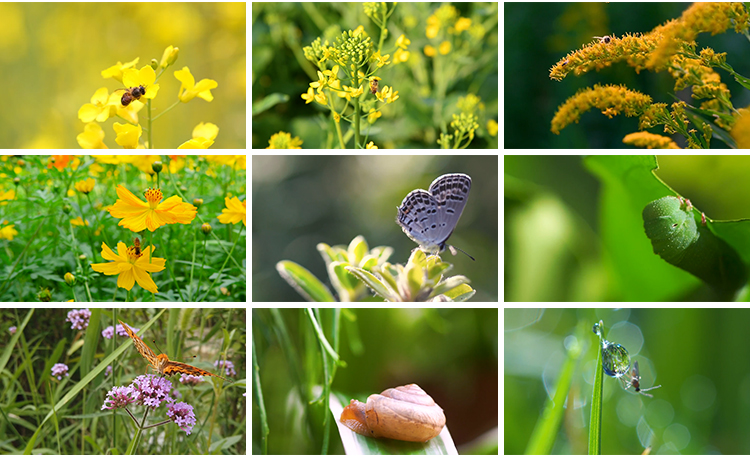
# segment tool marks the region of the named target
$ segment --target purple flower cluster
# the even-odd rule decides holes
[[[235,376],[236,374],[233,363],[230,361],[219,360],[214,363],[214,366],[218,368],[223,367],[225,370],[225,375],[230,376]]]
[[[58,380],[61,380],[63,376],[68,376],[68,370],[69,370],[68,366],[62,363],[56,363],[51,369],[52,376],[56,376]]]
[[[131,404],[145,405],[155,408],[166,402],[168,406],[166,415],[184,431],[189,435],[197,421],[192,406],[183,402],[176,403],[170,394],[172,384],[166,379],[153,374],[138,376],[128,387],[114,387],[109,391],[101,409],[110,409],[124,408]],[[172,395],[179,398],[179,393],[175,390]]]
[[[78,330],[83,330],[88,327],[89,320],[91,315],[91,311],[87,309],[82,309],[78,310],[72,310],[68,312],[67,317],[67,321],[72,323],[72,328]]]
[[[191,375],[181,374],[181,376],[179,380],[182,384],[190,385],[194,386],[204,381],[203,376],[195,376]]]
[[[182,402],[174,403],[170,405],[167,412],[167,416],[181,428],[188,435],[191,433],[192,429],[196,422],[196,418],[194,414],[192,405]]]
[[[166,401],[172,401],[169,395],[172,385],[170,381],[163,377],[151,374],[138,376],[132,383],[131,387],[134,393],[134,398],[137,404],[149,406],[156,408]]]
[[[110,325],[101,332],[102,336],[107,339],[111,339],[115,333],[115,327]],[[117,324],[116,331],[117,335],[122,336],[127,336],[127,332],[123,328],[121,324]],[[133,332],[136,333],[140,330],[132,327]]]
[[[15,326],[11,326],[9,329],[10,335],[14,335],[16,333],[17,329],[17,327]]]
[[[122,408],[134,402],[133,391],[131,387],[120,387],[114,386],[107,394],[107,398],[105,399],[101,410],[107,409],[111,410],[112,409]]]

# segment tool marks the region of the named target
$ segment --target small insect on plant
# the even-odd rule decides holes
[[[140,99],[146,92],[146,88],[142,85],[130,88],[126,88],[116,89],[117,90],[125,90],[121,98],[121,103],[123,107],[127,107],[132,102]]]
[[[377,94],[379,86],[379,79],[377,78],[373,78],[370,82],[370,88],[371,94]]]
[[[142,253],[141,252],[140,245],[141,245],[140,241],[138,237],[135,237],[134,240],[134,247],[133,245],[134,251],[136,256],[140,257]]]
[[[640,381],[639,368],[638,361],[635,361],[632,368],[631,373],[631,379],[626,383],[625,390],[629,389],[631,386],[634,387],[635,392],[648,397],[653,397],[653,395],[645,393],[645,392],[656,389],[661,387],[661,385],[655,386],[649,388],[643,389],[640,388]]]
[[[599,39],[599,42],[605,44],[609,44],[611,40],[611,37],[609,36],[595,36],[592,38]]]

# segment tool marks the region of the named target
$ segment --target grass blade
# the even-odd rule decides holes
[[[569,347],[566,360],[560,372],[555,390],[554,398],[547,400],[543,414],[536,424],[524,454],[531,455],[542,455],[549,454],[554,444],[563,415],[565,402],[571,387],[573,377],[577,367],[579,358],[584,351],[585,344],[584,339],[586,329],[585,324],[579,324],[576,331],[576,341]]]
[[[601,424],[602,408],[603,375],[602,354],[602,348],[598,348],[595,378],[592,396],[591,408],[588,455],[601,455],[601,438],[602,428]]]

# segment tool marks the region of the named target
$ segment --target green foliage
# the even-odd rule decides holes
[[[739,183],[731,195],[719,194],[731,178],[744,171],[746,161],[741,157],[714,157],[707,159],[684,157],[659,157],[660,163],[667,164],[667,168],[659,169],[655,156],[588,156],[582,160],[569,157],[559,160],[549,157],[531,160],[506,155],[506,238],[509,242],[506,252],[506,296],[511,301],[646,301],[747,299],[747,292],[728,297],[726,292],[716,293],[693,276],[659,258],[644,231],[642,212],[646,204],[666,196],[680,196],[691,199],[696,222],[701,222],[701,212],[706,211],[707,225],[698,227],[722,240],[738,254],[744,264],[726,279],[733,282],[742,277],[750,260],[750,219],[712,220],[711,217],[743,217],[749,207],[745,199],[747,183]]]
[[[418,248],[413,251],[406,265],[392,264],[387,261],[393,251],[391,247],[377,247],[370,251],[363,236],[356,236],[346,248],[340,245],[332,247],[324,243],[318,244],[318,249],[326,262],[330,280],[337,293],[338,301],[362,301],[371,299],[364,289],[368,288],[378,297],[389,302],[433,302],[464,301],[469,299],[477,292],[468,285],[469,280],[463,276],[446,277],[445,273],[451,269],[452,265],[442,261],[439,255],[426,256],[424,252]],[[280,261],[276,267],[281,276],[304,297],[310,301],[333,301],[333,297],[323,283],[302,266],[289,261]]]
[[[157,323],[165,312],[177,313],[179,309],[145,310],[92,309],[87,330],[73,330],[66,318],[68,310],[49,308],[44,310],[5,310],[0,313],[0,332],[4,338],[12,325],[17,327],[0,359],[4,390],[12,400],[3,402],[0,432],[4,437],[3,452],[9,454],[122,454],[130,447],[139,454],[180,454],[207,453],[211,448],[215,454],[245,454],[244,440],[239,440],[245,432],[244,403],[244,338],[245,310],[200,310],[182,336],[191,341],[182,352],[169,351],[170,359],[182,360],[190,349],[200,344],[202,359],[187,362],[209,369],[211,354],[224,359],[223,350],[234,365],[240,380],[224,385],[218,398],[210,380],[196,387],[183,386],[175,376],[173,383],[184,401],[192,405],[198,422],[188,439],[174,423],[144,430],[140,447],[136,449],[131,418],[122,410],[116,412],[101,410],[104,399],[112,385],[126,385],[135,377],[150,369],[128,337],[116,336],[111,340],[98,336],[119,317],[134,323],[144,315],[152,320],[137,326],[155,339],[163,339],[163,331]],[[234,335],[217,346],[216,339],[196,341],[196,329],[201,329],[207,321],[227,326]],[[58,380],[49,370],[55,362],[69,366],[68,375]],[[147,418],[146,426],[165,419],[163,406]],[[130,405],[137,416],[141,406]],[[160,434],[163,440],[152,440],[154,434]],[[114,367],[113,372],[105,372],[108,366]]]
[[[5,234],[0,234],[0,301],[193,301],[245,301],[246,285],[245,257],[246,232],[242,224],[221,224],[218,217],[226,207],[225,197],[245,195],[245,170],[218,162],[192,156],[168,163],[166,158],[144,156],[98,159],[90,156],[54,155],[71,158],[63,167],[57,168],[51,163],[63,160],[43,156],[8,157],[0,161],[0,194],[10,194],[12,199],[0,201],[0,217],[6,222],[0,229],[13,226],[18,233],[9,240]],[[137,233],[118,225],[120,221],[106,210],[118,200],[117,185],[126,187],[145,203],[142,192],[151,187],[161,187],[165,199],[175,195],[190,205],[196,199],[202,200],[196,216],[190,224],[168,224],[151,233],[147,230]],[[104,243],[116,252],[119,241],[131,247],[137,237],[143,247],[155,245],[154,257],[166,258],[166,270],[150,274],[159,289],[154,295],[137,284],[129,291],[117,287],[118,277],[93,271],[91,264],[106,262],[101,255]],[[93,191],[87,194],[75,190],[75,184],[86,179],[97,179]],[[165,168],[157,177],[151,169],[151,163],[163,159]],[[76,279],[72,286],[64,279],[68,272]],[[201,231],[202,224],[208,224],[211,230],[207,235]],[[174,166],[174,173],[166,166]]]

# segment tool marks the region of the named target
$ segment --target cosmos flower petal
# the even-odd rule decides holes
[[[149,273],[144,270],[142,270],[143,266],[141,266],[132,268],[134,272],[128,274],[132,277],[133,276],[140,286],[146,290],[152,293],[158,293],[158,289],[155,283],[152,279]]]
[[[130,291],[134,285],[135,281],[134,272],[134,268],[129,271],[126,271],[119,274],[117,283],[118,287],[123,288]]]

